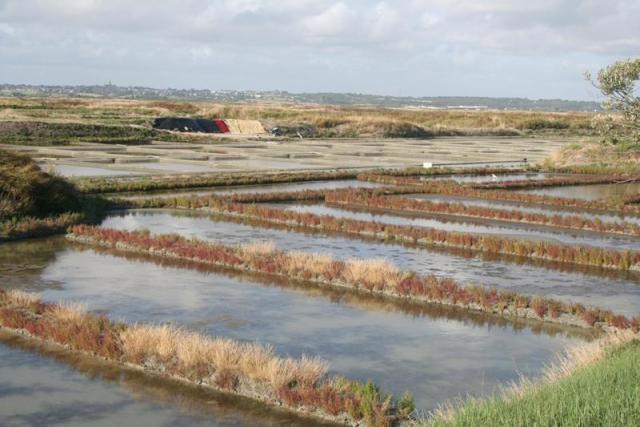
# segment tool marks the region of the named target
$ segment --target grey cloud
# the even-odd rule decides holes
[[[90,70],[84,81],[116,75],[126,82],[167,85],[196,86],[213,87],[213,82],[250,87],[314,90],[394,91],[409,94],[478,94],[477,85],[482,84],[486,95],[506,90],[517,91],[517,80],[505,86],[505,73],[539,83],[523,85],[521,94],[531,96],[531,90],[548,95],[538,76],[542,74],[573,82],[557,94],[582,98],[580,72],[606,63],[616,58],[637,55],[640,50],[640,35],[636,28],[640,18],[640,1],[631,0],[540,0],[522,3],[508,0],[408,0],[404,1],[360,0],[113,0],[0,0],[0,53],[3,59],[0,80],[10,81],[36,75],[49,75],[58,82],[81,75],[81,70]],[[66,67],[75,72],[42,71],[54,65],[59,71]]]

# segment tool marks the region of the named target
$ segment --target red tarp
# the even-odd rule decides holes
[[[217,119],[213,121],[215,122],[215,123],[221,133],[230,133],[230,130],[226,123],[223,120]]]

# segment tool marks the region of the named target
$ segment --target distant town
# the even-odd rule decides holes
[[[393,108],[443,109],[509,110],[562,112],[567,111],[600,111],[600,104],[596,102],[555,99],[501,98],[456,96],[444,97],[403,97],[346,93],[292,93],[285,91],[219,90],[201,89],[162,89],[133,86],[119,86],[112,84],[81,86],[67,86],[0,84],[0,96],[35,97],[66,97],[175,100],[262,103],[280,103],[352,106],[369,106]]]

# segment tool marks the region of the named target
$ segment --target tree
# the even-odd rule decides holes
[[[597,75],[596,82],[588,72],[587,77],[604,96],[603,108],[605,113],[597,118],[595,125],[602,135],[605,142],[616,144],[622,142],[628,142],[640,144],[640,97],[636,88],[636,84],[640,79],[640,58],[619,61],[600,70]]]

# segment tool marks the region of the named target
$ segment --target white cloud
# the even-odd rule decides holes
[[[136,65],[142,56],[149,63],[166,65],[166,69],[179,68],[186,58],[197,58],[202,67],[221,67],[221,58],[231,62],[223,67],[233,74],[246,75],[252,81],[272,81],[287,90],[288,85],[282,76],[291,76],[286,68],[293,62],[306,74],[310,91],[316,78],[322,88],[341,87],[338,79],[354,72],[353,80],[374,91],[389,87],[381,80],[402,68],[417,93],[425,90],[419,85],[426,65],[437,77],[450,72],[449,67],[485,69],[489,61],[504,63],[509,68],[509,58],[519,58],[528,63],[532,73],[544,66],[551,73],[570,69],[557,65],[560,59],[576,65],[600,66],[614,58],[637,55],[640,50],[640,33],[636,30],[640,17],[640,0],[610,0],[606,4],[599,0],[539,0],[535,2],[515,2],[511,0],[396,0],[162,0],[0,0],[0,52],[11,67],[0,70],[0,81],[21,78],[20,67],[46,67],[47,61],[68,62],[74,66],[95,67],[95,62],[81,63],[89,57],[101,58],[107,68],[112,55],[120,64],[127,60]],[[242,69],[248,64],[265,65],[265,73]],[[495,79],[495,87],[500,87],[499,71],[493,70],[486,77]],[[324,67],[340,70],[328,75]],[[406,69],[409,62],[422,68]],[[175,79],[195,80],[177,74]]]

